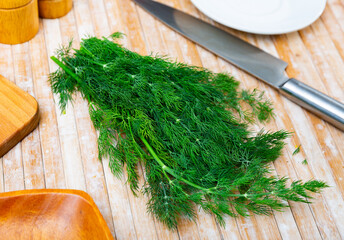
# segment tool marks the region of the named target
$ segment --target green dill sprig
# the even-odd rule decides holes
[[[298,154],[301,150],[301,145],[300,145],[294,150],[295,151],[291,154],[294,155]]]
[[[82,41],[80,49],[71,50],[71,45],[62,48],[52,60],[57,63],[60,68],[50,75],[50,82],[54,93],[59,95],[59,104],[62,112],[73,98],[73,94],[78,90],[89,104],[90,117],[95,127],[99,132],[98,145],[100,159],[107,157],[112,171],[118,177],[126,166],[130,188],[134,193],[140,190],[137,167],[141,162],[145,167],[146,184],[142,188],[149,198],[147,210],[170,228],[176,228],[181,215],[193,221],[196,216],[195,205],[199,206],[207,212],[214,214],[220,224],[224,224],[224,216],[246,216],[250,213],[261,214],[269,214],[273,210],[281,211],[289,200],[308,203],[311,198],[310,192],[317,192],[328,186],[323,182],[314,180],[306,182],[295,181],[288,187],[286,178],[270,177],[268,165],[280,156],[284,145],[284,140],[291,134],[285,131],[267,132],[263,130],[255,134],[248,130],[249,124],[257,121],[268,121],[273,115],[271,102],[265,100],[261,92],[256,91],[238,90],[239,84],[233,77],[223,73],[214,73],[205,69],[171,61],[160,56],[142,56],[128,50],[106,38],[101,39],[90,37]],[[117,33],[111,37],[116,38],[121,35]]]

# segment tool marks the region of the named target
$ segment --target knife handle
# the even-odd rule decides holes
[[[326,95],[295,79],[292,78],[287,81],[280,87],[281,93],[293,101],[317,115],[332,124],[340,130],[344,131],[344,104]]]

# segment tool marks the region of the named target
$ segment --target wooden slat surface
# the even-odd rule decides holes
[[[156,20],[129,0],[74,0],[74,6],[71,12],[62,18],[52,20],[40,19],[40,30],[36,37],[29,42],[13,46],[0,44],[0,74],[12,81],[36,98],[40,106],[41,121],[37,129],[0,159],[0,192],[5,192],[24,189],[61,188],[79,189],[88,192],[95,201],[115,238],[120,239],[315,239],[344,239],[344,146],[344,133],[283,97],[275,90],[200,47],[187,40]],[[53,95],[47,81],[49,73],[58,68],[49,58],[61,44],[67,44],[70,39],[74,39],[74,47],[78,47],[81,38],[88,35],[107,36],[116,31],[124,32],[126,37],[120,41],[126,47],[141,54],[158,53],[189,64],[206,67],[215,72],[229,72],[242,82],[242,87],[251,89],[257,88],[265,91],[267,96],[274,102],[276,118],[263,128],[273,130],[285,129],[294,132],[293,137],[287,140],[284,155],[271,165],[274,170],[272,174],[289,177],[293,180],[299,179],[306,180],[314,178],[324,180],[331,186],[321,194],[315,194],[314,204],[290,203],[291,207],[283,212],[276,212],[271,216],[254,216],[247,218],[226,218],[227,228],[220,227],[212,216],[200,211],[196,223],[181,220],[177,232],[172,232],[146,212],[145,205],[148,199],[144,196],[135,197],[126,184],[126,175],[119,179],[113,176],[108,166],[109,160],[98,161],[97,134],[89,118],[87,104],[77,95],[74,104],[68,107],[66,114],[62,114],[57,104],[57,97]],[[310,26],[300,31],[288,34],[275,36],[262,36],[243,33],[221,26],[207,18],[195,8],[189,0],[158,0],[180,9],[212,23],[254,44],[268,52],[288,62],[287,74],[298,79],[344,103],[344,2],[339,0],[328,0],[327,6],[322,16]],[[292,156],[293,151],[301,144],[301,153]],[[301,164],[305,158],[309,164]],[[257,130],[264,126],[256,126]],[[141,184],[145,180],[142,175]],[[139,171],[143,172],[143,165]]]

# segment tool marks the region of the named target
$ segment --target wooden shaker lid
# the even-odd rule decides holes
[[[22,7],[30,3],[32,1],[30,0],[1,0],[0,3],[0,9],[10,9]]]

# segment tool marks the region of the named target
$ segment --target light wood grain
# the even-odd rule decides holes
[[[43,175],[43,165],[41,149],[40,144],[39,129],[37,128],[23,140],[21,143],[22,159],[24,171],[24,184],[26,189],[37,189],[45,188],[45,181]],[[12,47],[14,74],[16,85],[26,92],[35,97],[35,92],[33,83],[32,78],[32,72],[31,65],[29,43],[19,44]]]
[[[74,0],[74,6],[68,14],[59,19],[45,19],[40,21],[40,29],[37,35],[28,43],[13,46],[0,44],[0,73],[36,98],[40,106],[41,121],[37,129],[0,159],[0,192],[34,188],[69,188],[85,190],[94,199],[112,234],[117,239],[318,239],[343,239],[344,185],[344,162],[343,133],[282,96],[279,92],[183,37],[156,20],[142,9],[129,0]],[[252,216],[248,218],[226,218],[226,228],[219,226],[212,215],[197,210],[198,219],[195,223],[181,219],[177,231],[172,232],[146,212],[146,203],[148,196],[134,197],[126,183],[126,173],[120,178],[115,178],[108,167],[109,159],[98,160],[97,138],[98,134],[94,129],[89,117],[87,104],[78,93],[73,104],[69,105],[66,114],[62,114],[58,106],[58,98],[52,94],[48,81],[48,74],[57,67],[49,58],[61,44],[67,44],[70,39],[74,38],[73,47],[79,47],[80,39],[93,34],[98,37],[107,36],[118,31],[125,33],[125,37],[119,41],[124,46],[141,54],[157,53],[168,56],[172,59],[207,68],[216,72],[228,72],[241,82],[241,88],[264,90],[267,97],[273,101],[276,117],[267,124],[251,126],[256,131],[262,128],[273,131],[284,129],[293,132],[293,136],[287,140],[283,155],[271,165],[272,173],[281,176],[288,176],[293,180],[321,179],[332,185],[321,194],[315,194],[311,204],[289,202],[291,207],[283,212],[275,212],[270,216]],[[248,34],[224,27],[211,20],[198,11],[189,0],[158,0],[161,2],[182,10],[211,23],[243,39],[284,60],[289,64],[286,73],[343,102],[344,102],[344,49],[343,45],[344,33],[344,4],[338,0],[329,0],[323,15],[312,25],[298,32],[275,36],[263,36]],[[140,184],[144,183],[144,165],[138,168],[141,175]],[[296,155],[292,154],[296,147],[301,145],[301,152]],[[301,164],[305,158],[309,164]]]
[[[30,43],[30,50],[29,54],[32,71],[32,79],[35,91],[35,95],[40,107],[40,117],[39,132],[41,152],[43,160],[43,169],[45,184],[45,188],[66,188],[66,182],[63,167],[63,163],[58,133],[58,127],[53,96],[48,81],[49,67],[46,47],[41,48],[45,45],[44,31],[42,21],[40,21],[40,30],[35,38]]]
[[[59,132],[59,140],[60,142],[64,169],[64,173],[66,182],[66,188],[72,188],[86,191],[86,182],[84,173],[83,168],[82,158],[81,157],[79,140],[76,126],[75,117],[72,104],[67,108],[65,113],[62,113],[57,104],[55,104],[56,113]],[[44,26],[47,51],[49,57],[54,55],[55,51],[62,43],[62,39],[60,30],[59,25],[59,21],[44,19]],[[49,68],[50,72],[57,70],[57,66],[50,61],[49,64]],[[54,97],[56,103],[59,101],[56,95]]]
[[[39,17],[43,18],[47,18],[52,19],[58,18],[64,16],[72,9],[73,5],[73,0],[38,0]]]
[[[20,1],[4,0],[0,5],[0,43],[9,44],[17,44],[22,43],[28,41],[33,38],[36,34],[38,30],[39,24],[38,13],[37,0],[26,1],[22,0]]]

